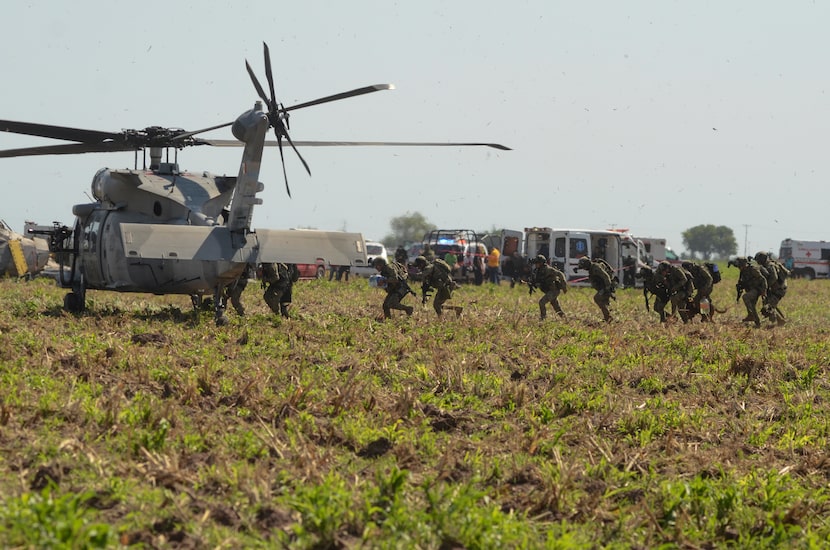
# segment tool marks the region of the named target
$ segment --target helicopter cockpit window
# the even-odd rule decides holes
[[[100,229],[100,221],[96,220],[93,220],[84,227],[83,239],[82,246],[85,251],[94,252],[96,251],[97,247],[98,234]]]

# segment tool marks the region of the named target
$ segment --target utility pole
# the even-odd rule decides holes
[[[743,224],[743,225],[745,229],[744,250],[744,256],[747,256],[748,228],[751,226],[748,224]]]

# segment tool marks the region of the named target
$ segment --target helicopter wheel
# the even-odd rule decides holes
[[[84,308],[84,304],[80,296],[74,292],[70,292],[65,295],[64,302],[64,309],[69,312],[73,313],[77,313],[82,312]]]

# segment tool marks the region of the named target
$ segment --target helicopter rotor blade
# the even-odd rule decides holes
[[[171,141],[180,141],[198,134],[230,126],[234,123],[233,122],[229,122],[193,131],[187,132],[176,135]]]
[[[264,91],[247,60],[246,60],[245,64],[248,73],[259,96],[265,103],[265,104],[270,106],[270,102],[266,95]]]
[[[287,178],[287,171],[286,171],[284,155],[282,144],[282,140],[280,135],[275,128],[274,130],[277,138],[277,146],[279,147],[279,151],[286,189],[287,193],[290,199],[291,195],[290,190]]]
[[[500,150],[513,150],[509,147],[495,143],[471,142],[374,142],[340,141],[293,141],[293,145],[297,147],[324,147],[347,146],[374,146],[403,147],[488,147]],[[235,147],[244,145],[240,142],[235,140],[224,140],[204,139],[205,144],[218,147]],[[264,146],[277,146],[277,143],[273,141],[266,141]]]
[[[87,143],[103,142],[109,140],[117,139],[121,134],[115,133],[42,124],[4,120],[0,120],[0,131],[29,135],[40,137]]]
[[[30,156],[72,154],[127,151],[134,150],[134,146],[122,143],[108,142],[103,142],[99,143],[81,143],[33,147],[5,150],[0,151],[0,158],[5,158]]]
[[[274,110],[278,109],[278,104],[276,100],[274,84],[273,79],[271,62],[269,49],[267,43],[263,42],[266,77],[269,87],[271,101],[269,104],[269,110]]]
[[[376,84],[329,96],[298,104],[282,109],[283,111],[287,112],[298,109],[321,104],[348,98],[375,92],[385,90],[392,90],[396,87],[392,84]]]

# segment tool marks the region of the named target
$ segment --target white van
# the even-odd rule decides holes
[[[364,266],[356,265],[351,268],[350,272],[353,276],[368,278],[372,275],[376,274],[377,270],[373,266],[373,260],[377,257],[381,257],[388,262],[389,261],[387,251],[384,245],[381,242],[367,241],[365,242],[366,248],[367,264]]]

